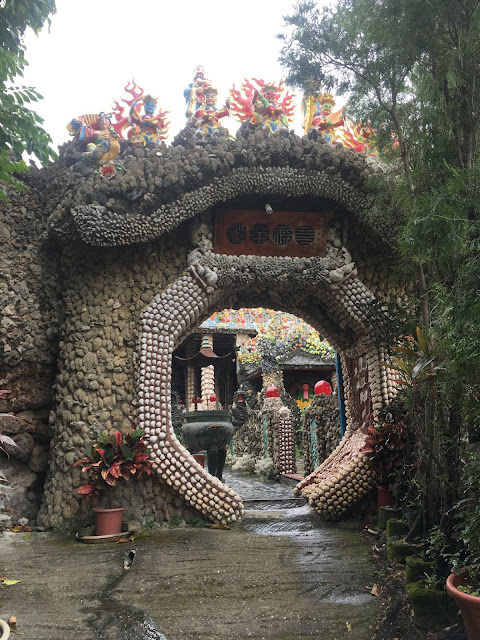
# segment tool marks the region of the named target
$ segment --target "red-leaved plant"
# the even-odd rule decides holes
[[[111,497],[112,489],[118,481],[127,481],[131,479],[140,477],[144,474],[150,475],[152,464],[148,456],[150,449],[144,441],[144,431],[139,428],[125,434],[119,431],[107,436],[100,434],[97,442],[87,448],[85,457],[75,462],[73,466],[82,466],[82,472],[88,473],[89,481],[78,489],[78,493],[84,496],[84,499],[93,502],[97,502],[102,491],[108,491]]]
[[[372,460],[372,464],[377,473],[377,481],[379,485],[389,485],[393,478],[395,471],[402,467],[403,461],[403,450],[407,441],[407,425],[399,416],[397,411],[392,412],[384,409],[377,425],[369,426],[367,432],[367,436],[362,451]]]

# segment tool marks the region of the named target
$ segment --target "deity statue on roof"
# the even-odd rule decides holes
[[[219,119],[229,115],[229,99],[222,108],[217,108],[217,97],[218,93],[217,89],[212,86],[211,82],[204,77],[204,68],[198,65],[195,69],[195,75],[192,83],[190,83],[184,93],[187,104],[186,114],[188,118],[187,125],[193,126],[196,130],[195,138],[201,138],[217,132],[222,126]],[[225,133],[229,131],[224,129]]]
[[[99,167],[113,164],[113,161],[120,151],[119,135],[112,126],[112,116],[103,112],[96,114],[89,114],[80,116],[71,120],[66,127],[74,137],[75,141],[82,151],[84,159]]]
[[[191,117],[200,109],[205,106],[206,100],[205,90],[211,86],[211,81],[205,78],[205,71],[203,66],[199,65],[195,67],[193,80],[184,91],[184,94],[186,102],[186,110],[185,114],[187,118]]]
[[[303,99],[302,104],[304,134],[306,135],[310,129],[315,129],[320,132],[323,138],[333,144],[337,144],[341,140],[339,134],[339,128],[343,127],[345,123],[343,116],[344,107],[334,112],[335,101],[331,93],[326,92],[314,96],[310,96]]]
[[[117,101],[115,104],[115,109],[114,113],[116,120],[113,126],[120,136],[125,137],[133,144],[138,145],[158,144],[167,137],[169,124],[165,118],[168,112],[159,110],[156,113],[157,105],[157,99],[148,94],[144,96],[144,90],[133,81],[125,86],[125,90],[132,95],[132,99],[122,98],[122,101],[129,106],[129,112],[128,116],[124,116],[124,107]]]
[[[256,86],[246,79],[242,85],[242,89],[238,90],[233,86],[231,93],[233,99],[231,110],[242,123],[248,123],[273,133],[282,129],[288,130],[289,124],[293,119],[294,107],[291,103],[294,95],[286,91],[282,98],[284,87],[283,81],[278,85],[271,83],[266,83],[261,79],[254,79]]]
[[[302,109],[304,117],[303,123],[305,136],[311,129],[318,130],[324,139],[334,144],[341,144],[358,152],[363,151],[369,155],[376,155],[376,150],[373,143],[374,129],[367,123],[356,123],[345,115],[345,107],[333,111],[335,101],[331,93],[327,92],[304,98],[302,102]]]
[[[346,125],[343,130],[342,135],[342,143],[346,146],[358,152],[365,152],[366,155],[371,156],[375,156],[378,152],[375,146],[375,130],[368,122],[364,123],[360,122],[356,123],[353,120],[347,119]]]

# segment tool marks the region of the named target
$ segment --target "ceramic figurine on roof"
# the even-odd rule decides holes
[[[344,107],[334,112],[335,101],[331,93],[323,93],[318,95],[304,98],[302,102],[302,109],[304,117],[303,125],[305,136],[311,128],[319,131],[324,139],[336,145],[341,140],[338,129],[345,124],[343,117]]]
[[[281,100],[281,95],[284,90],[283,81],[278,86],[272,83],[267,84],[261,79],[253,79],[258,88],[253,85],[249,80],[245,80],[242,86],[243,94],[233,86],[231,93],[233,100],[231,110],[241,122],[258,126],[273,133],[281,129],[288,130],[289,124],[293,120],[294,107],[291,103],[294,96],[287,91]]]
[[[191,123],[201,134],[206,135],[214,133],[222,126],[219,120],[224,117],[229,115],[229,100],[227,100],[224,107],[218,110],[216,106],[217,96],[217,90],[211,86],[206,88],[205,89],[204,94],[205,102],[195,113],[191,119]],[[227,134],[229,132],[225,130]]]
[[[375,147],[374,139],[375,135],[375,130],[369,123],[365,124],[361,122],[355,123],[347,119],[347,123],[342,132],[342,143],[346,146],[358,152],[365,152],[368,156],[373,156],[377,155],[377,151]]]
[[[205,78],[205,71],[203,66],[200,65],[195,67],[193,80],[184,91],[184,94],[187,106],[185,115],[188,118],[194,115],[199,109],[204,108],[206,103],[205,94],[205,89],[211,86],[211,82]]]
[[[132,144],[137,145],[158,144],[167,137],[169,124],[165,118],[167,111],[159,111],[155,113],[157,106],[157,99],[148,94],[144,96],[144,90],[133,81],[125,86],[125,90],[132,95],[132,99],[121,98],[130,107],[128,116],[124,116],[124,107],[117,102],[115,104],[115,114],[116,122],[113,126],[121,136],[125,137],[125,131],[128,130],[126,136]]]
[[[99,114],[88,114],[72,119],[67,128],[74,137],[76,142],[82,151],[84,159],[88,160],[98,167],[107,165],[111,165],[114,159],[120,151],[119,137],[118,134],[112,126],[111,115],[102,112]]]

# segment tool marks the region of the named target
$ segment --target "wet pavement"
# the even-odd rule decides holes
[[[21,581],[0,590],[0,618],[18,617],[18,635],[26,640],[266,640],[344,639],[371,640],[375,623],[380,614],[378,600],[368,593],[372,583],[368,545],[360,533],[361,524],[323,524],[302,502],[292,498],[292,481],[267,482],[227,470],[224,480],[244,497],[247,510],[242,523],[230,530],[186,526],[161,528],[146,532],[129,544],[85,544],[49,534],[34,533],[26,540],[19,534],[6,534],[1,538],[0,575]],[[123,570],[123,558],[133,546],[137,553],[130,571]]]

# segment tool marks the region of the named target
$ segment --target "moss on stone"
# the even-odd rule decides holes
[[[377,524],[378,528],[382,530],[386,530],[388,520],[392,518],[399,518],[401,515],[401,510],[398,508],[390,506],[386,506],[384,507],[380,507],[378,514]]]
[[[439,629],[447,626],[449,622],[448,617],[447,596],[446,592],[435,588],[424,581],[420,581],[407,584],[407,593],[412,605],[414,613],[416,626],[425,631]]]
[[[405,563],[406,557],[414,554],[416,550],[415,546],[400,539],[396,537],[393,537],[387,541],[387,557],[390,562],[397,563]]]
[[[404,536],[408,533],[409,529],[408,523],[402,520],[395,518],[390,518],[387,522],[387,537],[394,536]]]
[[[424,580],[426,576],[432,576],[434,572],[433,563],[425,560],[416,556],[409,556],[405,558],[406,564],[406,571],[405,578],[407,584],[418,582]]]

